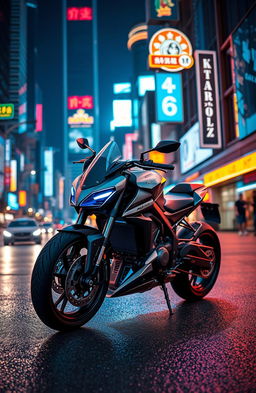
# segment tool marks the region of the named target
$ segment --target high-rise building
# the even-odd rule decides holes
[[[38,136],[35,132],[36,126],[36,100],[35,96],[36,82],[35,68],[36,48],[36,36],[35,32],[37,0],[26,1],[11,0],[0,2],[0,22],[2,46],[3,50],[0,51],[0,104],[8,104],[1,108],[0,129],[0,147],[1,151],[0,178],[0,187],[1,209],[2,214],[6,212],[18,214],[24,209],[29,207],[38,208],[39,204],[40,188],[39,183],[40,163],[36,159],[40,157]],[[13,109],[13,116],[4,118],[4,113],[11,105]],[[19,204],[19,197],[22,193],[24,199]],[[31,176],[31,171],[36,174]]]
[[[66,14],[66,29],[67,83],[67,100],[66,104],[67,108],[67,139],[66,143],[68,148],[66,174],[67,194],[70,190],[71,183],[81,172],[81,165],[74,165],[72,162],[84,157],[85,153],[81,151],[75,140],[80,137],[87,138],[90,145],[98,150],[99,145],[98,118],[98,80],[97,45],[97,2],[90,0],[71,0],[67,3]]]

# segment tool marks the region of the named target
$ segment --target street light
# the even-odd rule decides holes
[[[35,170],[31,170],[30,173],[32,176],[36,175],[36,171]]]

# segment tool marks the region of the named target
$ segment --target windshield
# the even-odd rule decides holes
[[[21,221],[14,221],[12,222],[7,226],[12,227],[28,227],[37,226],[35,222],[31,220],[23,220]]]
[[[118,145],[113,141],[108,142],[95,157],[89,166],[86,170],[82,178],[83,187],[89,188],[94,186],[102,182],[105,178],[107,172],[114,162],[121,158],[120,149],[119,151]]]

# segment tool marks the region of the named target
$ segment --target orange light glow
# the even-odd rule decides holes
[[[22,207],[26,206],[27,201],[27,197],[26,192],[25,190],[20,190],[19,193],[19,203],[20,207]]]
[[[135,34],[130,38],[129,39],[127,45],[129,50],[130,48],[131,50],[132,45],[136,42],[142,40],[147,40],[148,36],[148,34],[145,30],[145,32],[140,32],[136,34]]]
[[[247,155],[241,158],[215,170],[204,175],[204,183],[206,187],[211,186],[225,181],[255,170],[256,166],[256,152]]]

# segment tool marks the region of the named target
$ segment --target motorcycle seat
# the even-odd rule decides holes
[[[186,208],[190,206],[192,207],[194,204],[194,198],[190,195],[187,193],[172,193],[172,189],[169,193],[164,196],[165,200],[165,204],[164,206],[166,211],[172,213]]]

